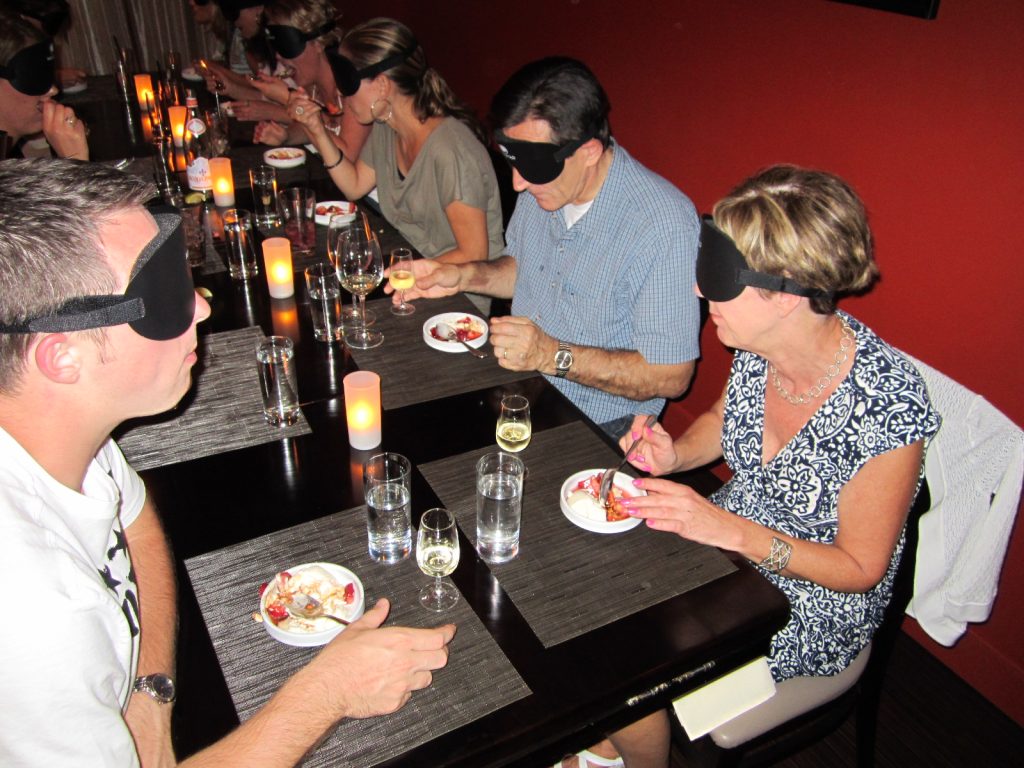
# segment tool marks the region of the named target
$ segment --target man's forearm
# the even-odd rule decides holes
[[[514,258],[506,255],[492,261],[475,261],[459,265],[460,274],[459,279],[459,290],[505,299],[512,298],[516,279],[516,262]]]
[[[655,398],[675,398],[683,394],[689,386],[695,366],[693,361],[674,365],[659,365],[648,363],[640,352],[628,350],[607,350],[570,344],[574,362],[567,376],[571,380],[616,395],[639,401]],[[555,374],[554,355],[552,351],[550,366],[541,372]]]

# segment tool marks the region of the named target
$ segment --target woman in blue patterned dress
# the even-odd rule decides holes
[[[714,207],[713,221],[705,220],[697,269],[698,292],[709,301],[710,317],[722,342],[736,351],[729,379],[721,398],[674,441],[659,424],[648,430],[629,461],[654,476],[699,467],[723,457],[735,475],[709,500],[683,485],[654,477],[635,482],[650,494],[631,503],[631,514],[647,519],[647,526],[744,555],[789,598],[792,619],[772,640],[768,663],[775,679],[838,675],[867,646],[890,599],[893,576],[901,555],[905,520],[920,485],[925,441],[937,431],[939,422],[916,368],[854,317],[836,310],[835,296],[865,290],[877,276],[864,206],[847,183],[828,173],[775,165],[743,183]],[[633,427],[638,435],[643,421],[638,416]]]

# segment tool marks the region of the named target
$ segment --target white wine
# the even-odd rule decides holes
[[[415,280],[411,271],[407,270],[393,270],[390,275],[389,281],[392,288],[398,291],[407,290],[414,286]]]
[[[513,453],[525,449],[529,444],[531,437],[531,425],[518,422],[506,422],[498,425],[496,432],[496,442],[502,449]]]
[[[353,275],[341,274],[341,283],[343,287],[351,293],[358,295],[365,295],[371,292],[378,284],[380,279],[379,275],[369,274],[363,274]]]
[[[458,565],[459,557],[459,549],[442,544],[436,545],[418,546],[416,554],[419,568],[426,575],[437,578],[443,577],[452,573]]]

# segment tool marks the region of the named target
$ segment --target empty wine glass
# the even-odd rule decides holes
[[[400,303],[391,307],[391,313],[400,316],[412,315],[415,311],[415,307],[405,301],[405,291],[414,286],[415,282],[412,269],[412,251],[408,248],[401,247],[393,250],[390,255],[390,265],[389,282],[392,288],[398,292]]]
[[[329,260],[335,268],[340,281],[342,275],[339,256],[341,242],[352,226],[363,226],[356,221],[352,221],[351,217],[344,214],[334,214],[329,220],[327,238],[327,248]],[[368,327],[376,322],[376,314],[371,310],[365,310],[365,317],[361,316],[358,305],[357,295],[352,293],[351,306],[344,309],[342,316],[343,326],[354,326],[364,322]]]
[[[364,317],[366,296],[379,285],[383,277],[383,260],[379,243],[375,235],[360,226],[349,227],[347,234],[339,238],[339,247],[337,267],[341,283],[348,291],[359,296],[360,316]],[[360,325],[346,330],[345,337],[346,344],[355,349],[368,349],[383,344],[383,335],[380,331],[368,329],[364,320]]]
[[[417,536],[416,557],[418,566],[423,573],[434,578],[434,582],[420,590],[419,601],[424,607],[436,612],[444,611],[452,607],[458,602],[459,592],[453,585],[442,581],[443,577],[451,574],[457,567],[460,555],[458,533],[454,515],[446,508],[432,508],[422,514]]]

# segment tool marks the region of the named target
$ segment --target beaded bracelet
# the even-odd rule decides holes
[[[339,156],[337,160],[333,163],[329,165],[324,166],[325,170],[332,170],[343,162],[345,158],[343,153],[339,149]]]
[[[772,537],[771,549],[767,557],[762,560],[758,565],[770,573],[778,573],[784,570],[788,565],[792,552],[792,545],[776,537]]]

